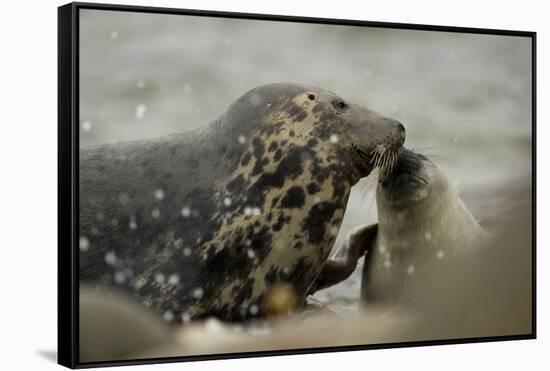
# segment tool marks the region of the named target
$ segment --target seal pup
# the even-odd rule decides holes
[[[93,286],[117,288],[128,293],[169,321],[184,321],[214,315],[224,320],[237,321],[266,315],[264,302],[273,286],[280,283],[290,283],[297,302],[302,302],[328,256],[340,226],[351,188],[359,179],[368,175],[374,167],[388,168],[406,138],[403,125],[318,87],[280,83],[258,87],[241,96],[217,119],[208,125],[191,132],[154,139],[88,147],[80,149],[80,281]]]
[[[378,224],[360,226],[353,229],[336,258],[328,260],[310,293],[331,286],[347,278],[355,270],[358,258],[365,255],[361,286],[361,298],[364,303],[393,304],[400,303],[404,296],[413,297],[412,293],[405,293],[403,288],[407,281],[413,279],[416,272],[428,269],[442,259],[458,259],[486,237],[486,233],[464,204],[440,168],[424,155],[402,148],[398,160],[389,172],[380,175],[376,194],[378,217]],[[422,285],[415,285],[416,290],[422,290]]]

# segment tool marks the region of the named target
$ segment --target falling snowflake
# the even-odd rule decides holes
[[[161,200],[163,200],[165,195],[164,196],[164,191],[161,189],[157,189],[154,194],[155,198],[160,201]]]
[[[158,219],[160,216],[160,210],[158,208],[154,208],[156,209],[153,209],[151,214],[153,218]]]
[[[107,264],[111,265],[115,265],[117,261],[117,259],[116,254],[112,251],[110,251],[105,254],[105,260]]]
[[[390,268],[392,264],[390,260],[385,260],[383,264],[385,268]]]
[[[162,273],[160,272],[156,272],[154,276],[154,279],[157,283],[162,284],[165,282],[165,275]]]
[[[136,83],[137,88],[142,89],[145,87],[145,82],[141,80]]]
[[[135,116],[137,120],[140,120],[144,118],[147,108],[144,104],[140,104],[136,107],[135,112]]]
[[[120,271],[117,271],[114,276],[114,279],[117,284],[124,284],[126,281],[126,277],[124,273]]]
[[[137,228],[137,224],[135,220],[131,220],[129,223],[129,228],[133,230],[135,230]]]
[[[415,271],[415,269],[414,265],[409,265],[407,269],[407,274],[412,275]]]
[[[87,132],[91,131],[92,127],[92,123],[89,121],[85,121],[82,123],[82,127],[83,131]]]
[[[253,215],[256,216],[261,215],[261,210],[259,207],[255,206],[245,206],[244,210],[243,210],[245,215],[249,216]]]
[[[332,227],[330,231],[330,232],[332,236],[337,236],[339,231],[339,228],[337,227]]]
[[[191,209],[188,207],[183,207],[181,210],[181,215],[186,218],[190,216],[191,214]]]
[[[186,82],[183,86],[183,89],[185,93],[190,93],[192,91],[192,87],[191,84],[187,83]]]
[[[232,202],[232,201],[229,197],[225,197],[227,198],[224,198],[223,202],[226,207],[227,207],[231,206]]]
[[[209,317],[204,323],[204,327],[207,332],[214,333],[218,333],[223,331],[224,330],[224,326],[221,321],[214,317]]]
[[[238,137],[238,141],[240,144],[244,144],[246,141],[246,137],[243,135],[239,135]]]
[[[255,256],[256,256],[254,251],[252,249],[248,249],[247,252],[248,257],[251,259],[255,258]]]
[[[329,139],[331,143],[335,144],[338,143],[339,140],[338,135],[334,134],[331,134]]]
[[[193,292],[193,297],[197,299],[201,299],[202,298],[204,293],[202,288],[196,288]]]
[[[168,279],[168,283],[172,285],[177,285],[179,283],[180,279],[178,274],[171,274]]]
[[[436,258],[442,259],[445,255],[445,253],[441,250],[439,250],[436,255],[438,257]]]
[[[258,306],[254,304],[250,306],[249,309],[250,314],[254,315],[258,314],[259,310]]]
[[[190,256],[192,252],[191,248],[187,247],[184,247],[182,251],[184,256],[188,257]]]
[[[187,324],[191,322],[191,315],[189,313],[185,312],[184,311],[181,315],[181,319],[184,324]]]
[[[118,31],[111,31],[110,34],[110,38],[114,40],[115,39],[117,39],[119,35]]]
[[[85,237],[80,237],[79,240],[79,247],[81,251],[87,251],[89,248],[89,240]]]
[[[427,241],[431,241],[432,239],[432,234],[429,232],[425,232],[424,236],[426,240]]]
[[[174,320],[174,315],[172,311],[169,310],[165,312],[164,311],[163,318],[166,322],[170,322]]]

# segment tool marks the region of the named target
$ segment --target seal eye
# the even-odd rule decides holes
[[[342,111],[346,110],[349,106],[343,100],[333,101],[333,106]]]
[[[309,100],[313,100],[311,101],[315,100],[315,95],[313,93],[309,93],[307,96]]]

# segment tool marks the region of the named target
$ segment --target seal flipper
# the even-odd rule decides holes
[[[365,254],[371,245],[375,242],[378,229],[378,224],[358,226],[352,230],[346,239],[337,257],[327,260],[320,273],[310,288],[308,294],[312,295],[317,291],[330,287],[348,278],[356,268],[358,259]]]

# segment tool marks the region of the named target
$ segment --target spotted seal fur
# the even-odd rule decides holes
[[[292,285],[298,302],[302,302],[328,256],[342,220],[351,187],[376,166],[384,167],[404,142],[405,132],[401,124],[318,87],[281,83],[258,87],[241,96],[217,119],[208,125],[190,132],[152,139],[88,147],[80,149],[80,236],[79,273],[81,282],[100,287],[115,287],[128,293],[169,320],[184,321],[209,316],[234,321],[265,315],[264,300],[269,289],[282,282]]]

